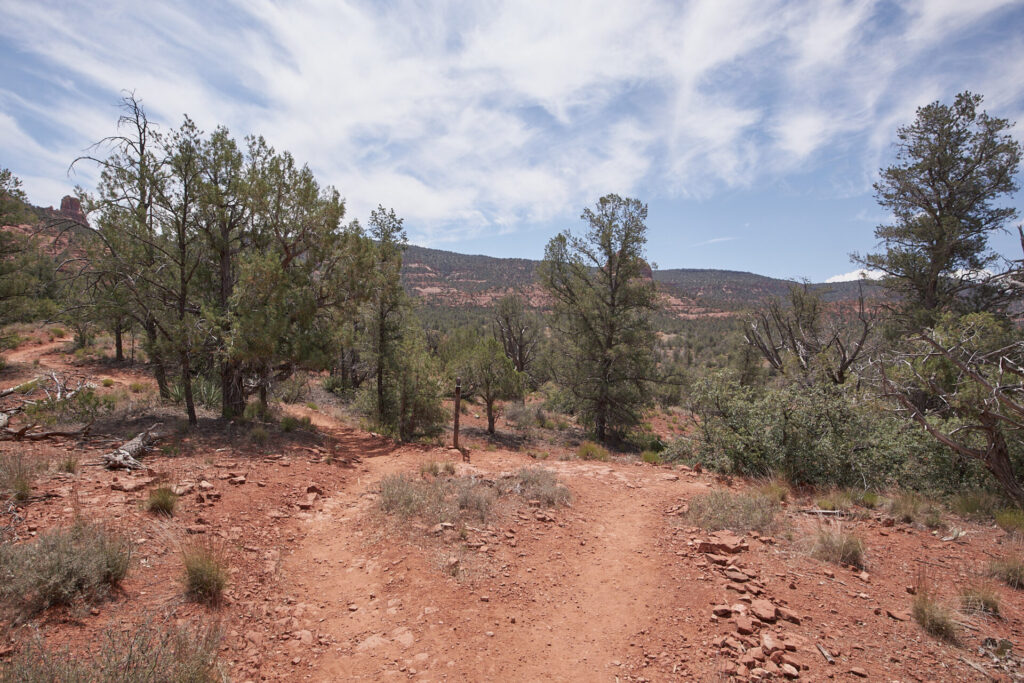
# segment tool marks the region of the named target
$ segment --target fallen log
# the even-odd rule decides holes
[[[0,390],[0,398],[4,397],[17,392],[28,393],[26,392],[37,387],[41,378],[38,377],[15,386]]]
[[[65,431],[58,430],[42,432],[31,432],[37,425],[34,423],[24,426],[17,430],[1,425],[0,426],[0,441],[21,441],[25,440],[36,441],[54,438],[70,438],[83,437],[87,436],[92,426],[91,422],[84,427],[77,430]]]
[[[103,459],[107,469],[141,469],[145,466],[136,458],[141,457],[153,442],[158,438],[153,431],[160,425],[157,423],[139,434],[118,448],[104,455]]]

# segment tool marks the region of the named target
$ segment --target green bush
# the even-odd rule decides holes
[[[119,583],[128,572],[132,551],[129,540],[98,526],[79,522],[72,527],[47,531],[30,543],[0,545],[0,600],[21,617],[30,617],[52,606],[70,604],[78,599],[97,600],[105,597],[110,587]]]
[[[261,447],[266,445],[268,443],[270,436],[266,428],[258,425],[251,428],[248,435],[254,444]]]
[[[193,399],[196,405],[209,409],[219,409],[221,402],[221,386],[219,380],[201,375],[192,377],[192,387]],[[169,386],[169,392],[170,400],[175,403],[185,403],[184,390],[180,383],[172,382]]]
[[[958,493],[951,498],[950,505],[952,510],[961,517],[974,520],[990,520],[995,518],[996,512],[1003,506],[1003,499],[996,494],[985,490],[972,490]]]
[[[117,403],[117,396],[112,394],[100,395],[90,388],[84,388],[74,394],[71,399],[59,400],[53,397],[28,405],[25,410],[26,416],[33,422],[46,425],[81,423],[91,422],[103,415],[108,414],[113,411]]]
[[[582,460],[595,460],[605,462],[610,460],[610,455],[607,449],[596,443],[589,441],[584,441],[578,448],[575,455]]]
[[[194,629],[167,624],[147,623],[110,628],[103,633],[101,649],[90,657],[64,648],[49,651],[39,635],[30,639],[12,659],[0,663],[0,683],[115,683],[214,683],[223,680],[217,669],[216,658],[222,637],[220,629],[214,626]]]
[[[178,497],[169,487],[158,487],[149,492],[146,504],[146,508],[150,513],[169,517],[173,515],[178,501]]]
[[[853,506],[853,497],[848,491],[842,490],[833,490],[828,493],[816,499],[816,504],[819,509],[829,511],[847,511]]]
[[[693,525],[711,531],[729,529],[738,532],[752,530],[763,532],[772,530],[775,526],[779,506],[778,502],[759,494],[735,493],[723,490],[717,490],[698,495],[689,500],[689,506],[684,518]]]
[[[102,381],[102,386],[107,388],[112,387],[115,383],[115,381],[111,378],[104,378]]]
[[[646,463],[650,464],[659,465],[663,463],[663,460],[659,452],[652,451],[648,451],[641,452],[641,460]]]

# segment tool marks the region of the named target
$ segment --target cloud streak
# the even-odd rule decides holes
[[[854,192],[864,191],[888,146],[895,126],[911,118],[916,105],[951,93],[988,72],[983,67],[934,58],[950,42],[1015,10],[1012,3],[918,0],[897,6],[872,0],[841,0],[803,3],[718,1],[567,4],[537,0],[486,3],[452,2],[430,7],[408,0],[390,3],[253,0],[228,3],[134,3],[122,0],[94,7],[68,5],[59,11],[30,0],[8,0],[0,12],[0,36],[8,69],[0,77],[0,155],[20,174],[37,201],[54,201],[68,164],[84,146],[112,132],[119,90],[132,88],[163,125],[176,125],[186,112],[208,131],[221,122],[238,134],[261,133],[276,147],[289,149],[347,197],[352,214],[362,217],[379,202],[396,208],[420,243],[444,244],[476,235],[572,218],[600,194],[613,191],[645,198],[700,198],[824,166],[828,155],[845,154],[854,168],[839,167]],[[1005,58],[999,98],[1012,109],[1024,94],[1017,61]],[[1024,44],[1009,35],[985,44],[979,58],[1002,51],[1024,58]],[[74,180],[88,184],[94,179],[87,173]]]

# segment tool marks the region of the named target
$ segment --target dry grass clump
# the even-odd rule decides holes
[[[455,499],[459,510],[468,512],[477,518],[481,523],[485,523],[488,519],[497,496],[492,488],[482,485],[473,478],[462,478],[456,482],[456,494]]]
[[[779,477],[772,477],[761,482],[757,487],[758,492],[765,497],[775,501],[781,503],[787,500],[790,493],[790,489],[788,483],[783,479]]]
[[[1014,589],[1024,589],[1024,555],[1019,549],[1012,552],[1001,559],[995,560],[990,564],[990,571],[992,575],[998,578]]]
[[[184,568],[182,579],[186,595],[194,601],[209,605],[219,605],[228,582],[228,563],[226,555],[222,548],[209,541],[200,541],[184,546],[181,550]]]
[[[829,528],[823,527],[818,530],[813,548],[811,552],[814,557],[820,560],[852,566],[862,570],[865,566],[865,555],[863,542],[856,536],[851,533],[843,531],[840,525]]]
[[[950,506],[954,513],[963,518],[982,521],[993,519],[999,509],[1004,503],[1002,499],[994,493],[983,490],[962,491],[950,499]]]
[[[939,505],[926,499],[917,492],[909,491],[900,491],[890,500],[889,511],[897,520],[906,523],[921,523],[930,528],[938,528],[943,527],[942,510]]]
[[[599,444],[589,441],[584,441],[578,448],[575,455],[582,460],[593,460],[605,462],[610,461],[610,454],[608,450]]]
[[[1007,533],[1024,536],[1024,510],[1017,508],[1007,508],[997,512],[995,515],[996,524]]]
[[[155,515],[160,515],[168,517],[173,516],[178,501],[178,497],[169,487],[159,487],[150,491],[145,505],[147,511]]]
[[[932,594],[931,587],[926,578],[922,574],[918,579],[912,607],[912,614],[914,618],[925,631],[935,637],[953,643],[957,642],[959,630],[952,611],[937,601]]]
[[[501,484],[503,491],[514,493],[527,500],[537,500],[545,507],[552,507],[568,504],[571,499],[571,493],[565,485],[561,484],[557,475],[552,470],[540,467],[520,469],[513,477],[503,480]]]
[[[386,513],[395,514],[404,518],[419,517],[433,523],[456,522],[464,511],[476,516],[482,523],[487,520],[496,497],[495,493],[485,480],[475,477],[422,479],[403,473],[384,477],[380,483],[381,507]]]
[[[848,511],[853,505],[853,497],[847,490],[835,489],[816,499],[815,503],[819,509],[830,511]]]
[[[103,645],[94,656],[84,657],[67,649],[49,650],[40,636],[28,640],[14,657],[0,665],[0,683],[81,683],[127,681],[134,683],[212,683],[223,680],[217,668],[217,653],[223,635],[217,625],[192,629],[168,624],[146,623],[128,628],[110,628],[103,634]]]
[[[0,456],[0,493],[10,497],[16,502],[25,502],[31,495],[31,488],[35,475],[35,469],[26,459],[22,453],[15,453]]]
[[[711,531],[726,529],[737,531],[757,530],[763,532],[774,528],[779,507],[778,502],[760,494],[735,493],[723,490],[717,490],[696,496],[689,501],[689,507],[684,519],[694,525]]]
[[[38,539],[29,543],[0,545],[0,600],[20,618],[28,618],[52,606],[70,604],[80,598],[92,601],[101,599],[126,576],[130,564],[132,549],[127,539],[100,526],[84,523],[77,523],[69,528],[57,529],[41,534]]]
[[[961,610],[968,613],[983,613],[995,616],[1000,616],[1000,597],[995,588],[987,583],[975,582],[962,588],[960,594]]]
[[[420,466],[420,475],[429,475],[435,477],[443,475],[451,476],[455,474],[455,465],[451,462],[445,462],[431,461]]]
[[[57,471],[62,473],[71,474],[76,474],[78,467],[78,460],[72,455],[68,455],[57,462]]]

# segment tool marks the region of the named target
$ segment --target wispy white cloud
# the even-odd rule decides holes
[[[883,271],[863,269],[857,269],[852,271],[832,276],[825,280],[826,283],[836,283],[854,281],[863,279],[870,280],[877,280],[884,276]]]
[[[721,243],[733,241],[737,238],[729,236],[731,237],[721,237],[713,238],[693,244],[691,247],[698,247]]]
[[[207,130],[223,122],[237,134],[262,133],[277,147],[289,149],[347,197],[351,214],[362,217],[379,202],[397,208],[417,240],[440,243],[572,217],[601,194],[612,191],[652,198],[702,197],[820,167],[824,158],[848,154],[855,168],[843,168],[838,192],[863,193],[888,150],[896,126],[912,118],[915,107],[981,79],[1002,106],[1018,107],[1024,92],[1023,60],[1003,56],[996,73],[933,57],[965,31],[1006,11],[1010,0],[917,0],[895,6],[878,0],[829,0],[800,2],[720,0],[561,3],[542,0],[442,3],[292,0],[234,0],[228,3],[158,2],[53,6],[28,0],[7,0],[0,11],[0,52],[9,66],[0,77],[0,157],[25,176],[29,193],[48,204],[61,183],[91,182],[89,171],[67,182],[66,166],[87,144],[113,132],[119,90],[132,88],[162,125],[176,125],[186,112]],[[989,40],[978,52],[1024,57],[1024,41],[1008,32]]]

